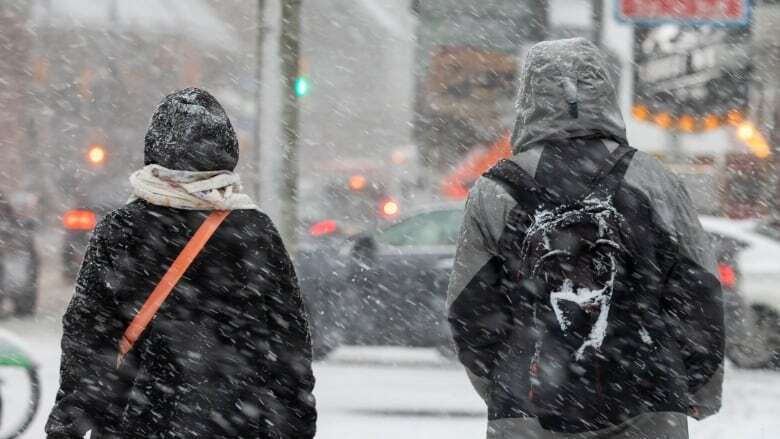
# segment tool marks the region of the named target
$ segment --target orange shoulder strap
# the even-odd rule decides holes
[[[117,368],[119,367],[127,354],[152,320],[161,306],[189,267],[224,220],[229,215],[230,211],[213,211],[206,219],[180,253],[150,295],[125,331],[119,343],[117,361]]]

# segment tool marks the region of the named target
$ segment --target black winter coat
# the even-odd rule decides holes
[[[188,211],[152,205],[144,201],[136,201],[106,216],[97,226],[78,277],[75,293],[64,317],[60,389],[46,428],[48,438],[80,438],[90,429],[94,438],[313,438],[316,420],[309,330],[294,270],[277,231],[268,217],[255,209],[232,211],[184,275],[119,369],[116,368],[117,346],[123,332],[180,251],[209,213],[201,211]]]

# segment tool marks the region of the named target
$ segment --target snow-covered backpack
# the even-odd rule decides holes
[[[637,392],[648,378],[636,372],[636,366],[652,360],[654,347],[653,332],[646,309],[658,308],[657,295],[645,293],[637,265],[639,236],[634,236],[626,218],[616,206],[615,198],[635,151],[624,144],[610,154],[594,178],[586,195],[579,200],[564,200],[542,187],[518,165],[510,160],[503,160],[484,175],[501,184],[519,204],[510,214],[506,230],[499,244],[507,284],[513,306],[518,306],[515,320],[526,321],[528,346],[523,346],[528,364],[519,369],[527,371],[527,409],[549,429],[567,432],[595,430],[620,422],[626,411],[625,404],[632,400],[628,393]]]

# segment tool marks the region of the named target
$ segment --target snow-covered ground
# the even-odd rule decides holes
[[[462,370],[455,364],[442,359],[432,350],[393,348],[343,348],[327,361],[316,365],[317,386],[316,393],[320,414],[318,438],[327,439],[395,439],[403,437],[426,439],[443,438],[452,439],[485,437],[484,405],[472,391]],[[692,423],[693,439],[776,439],[780,431],[780,373],[765,371],[742,371],[729,366],[726,378],[724,409],[718,416],[701,423]],[[25,439],[42,438],[45,417],[56,393],[58,360],[58,330],[51,320],[2,321],[2,326],[18,334],[30,345],[41,364],[43,388],[43,408]],[[18,413],[26,396],[19,388],[21,381],[6,372],[0,372],[6,377],[3,392],[5,412],[3,418],[9,421]]]
[[[443,359],[432,350],[420,349],[351,347],[341,349],[326,361],[315,365],[317,381],[316,392],[319,410],[318,439],[390,439],[407,438],[430,439],[469,439],[485,437],[485,411],[483,403],[476,397],[461,368],[456,364]],[[691,422],[692,439],[776,439],[780,434],[780,372],[740,370],[728,365],[725,384],[724,407],[719,415],[702,423]],[[42,290],[44,295],[40,316],[34,319],[0,321],[0,327],[14,332],[28,344],[41,366],[43,389],[42,408],[30,430],[22,439],[39,439],[44,437],[44,424],[57,389],[59,358],[59,318],[69,293],[68,289],[57,285],[57,279],[44,277]],[[0,370],[0,377],[3,399],[3,420],[10,422],[24,409],[24,381],[22,375]]]

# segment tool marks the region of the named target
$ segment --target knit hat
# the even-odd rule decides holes
[[[207,171],[234,170],[237,164],[239,155],[239,147],[236,134],[225,111],[216,99],[206,91],[196,88],[188,88],[168,94],[155,110],[145,137],[145,165],[156,164],[172,170],[197,171]]]

